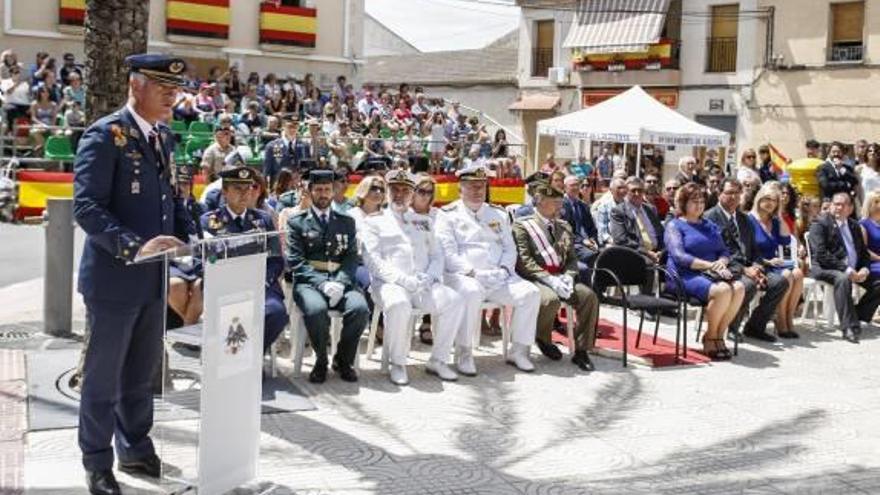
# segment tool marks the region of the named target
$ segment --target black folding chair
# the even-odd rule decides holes
[[[656,315],[653,343],[656,343],[659,330],[660,314],[663,310],[675,312],[676,322],[675,359],[679,358],[679,346],[684,342],[684,357],[687,357],[686,328],[682,323],[684,302],[684,290],[680,280],[661,266],[652,263],[643,255],[632,249],[619,246],[610,246],[601,251],[597,257],[593,275],[592,286],[599,297],[600,303],[623,308],[623,367],[627,366],[628,347],[627,326],[628,310],[640,310],[640,319],[636,347],[639,347],[646,311],[653,311]],[[677,282],[667,296],[657,291],[655,295],[645,294],[627,294],[626,286],[645,286],[659,273]],[[606,288],[616,288],[619,296],[606,294]]]

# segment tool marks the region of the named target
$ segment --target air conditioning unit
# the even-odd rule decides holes
[[[568,84],[569,80],[569,69],[566,67],[550,67],[548,70],[548,79],[554,84],[559,85],[563,85]]]

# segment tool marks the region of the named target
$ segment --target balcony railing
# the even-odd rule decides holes
[[[831,45],[830,61],[835,62],[860,62],[863,58],[863,44],[860,42],[856,43],[836,43]]]
[[[572,59],[573,69],[582,71],[595,70],[608,70],[609,66],[616,67],[622,67],[626,70],[640,70],[679,69],[680,40],[670,39],[662,39],[657,43],[649,45],[646,52],[585,54],[576,49],[572,52]]]
[[[716,37],[714,38],[707,38],[707,55],[706,72],[736,72],[737,47],[737,37]]]
[[[548,78],[548,69],[553,66],[553,48],[534,48],[532,52],[532,71],[531,73],[532,77],[544,78]]]

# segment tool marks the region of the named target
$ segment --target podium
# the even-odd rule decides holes
[[[137,259],[133,263],[162,263],[166,274],[171,263],[189,257],[191,262],[201,263],[203,279],[203,306],[200,343],[201,353],[197,372],[199,376],[196,458],[196,469],[162,474],[163,487],[169,493],[195,492],[201,494],[223,493],[255,480],[259,461],[263,354],[263,339],[267,249],[270,239],[279,232],[256,232],[200,240],[189,245]],[[174,445],[179,440],[168,437],[164,427],[155,426],[158,456],[166,460],[165,451],[186,449],[191,447]],[[175,391],[163,387],[162,402],[172,407],[188,401],[175,399]],[[166,320],[162,329],[167,350],[170,339]],[[168,370],[169,355],[166,351],[162,371]],[[168,279],[166,275],[163,293],[167,299]]]

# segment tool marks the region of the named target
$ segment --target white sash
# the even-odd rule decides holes
[[[557,269],[561,268],[561,259],[546,234],[543,228],[536,218],[521,221],[536,247],[538,252],[543,259],[547,268],[553,269]]]

